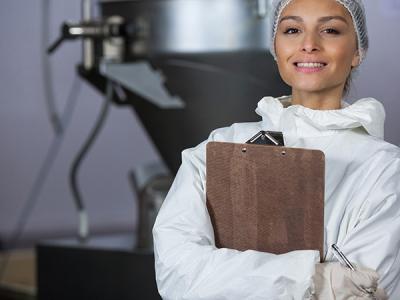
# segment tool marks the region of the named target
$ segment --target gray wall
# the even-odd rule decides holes
[[[48,120],[45,108],[43,82],[41,76],[40,29],[42,0],[2,0],[0,11],[0,67],[0,93],[1,97],[0,122],[0,236],[5,237],[14,227],[47,150],[54,136]],[[158,160],[158,155],[141,126],[130,110],[113,106],[104,129],[83,165],[80,180],[83,196],[87,204],[92,229],[98,232],[122,230],[134,230],[136,223],[136,206],[135,197],[128,182],[128,172],[135,167],[147,162]],[[70,163],[91,129],[103,100],[102,96],[86,83],[82,81],[82,88],[71,124],[66,134],[62,149],[27,225],[27,234],[24,238],[50,235],[54,232],[70,234],[75,232],[77,218],[68,184],[68,175]],[[70,42],[63,45],[51,59],[53,70],[57,104],[61,112],[64,106],[75,75],[75,67],[80,59],[81,48],[79,42]],[[52,41],[58,36],[59,26],[63,20],[78,20],[80,16],[80,0],[49,1],[51,5]]]
[[[400,121],[399,117],[400,113],[400,62],[398,58],[400,51],[400,32],[398,29],[400,25],[400,0],[365,0],[370,40],[370,49],[366,59],[355,78],[353,89],[351,94],[353,98],[370,97],[374,97],[382,102],[386,108],[387,118],[385,128],[386,132],[385,139],[393,144],[400,145]]]
[[[39,167],[54,136],[48,121],[44,103],[43,82],[41,76],[40,28],[42,0],[2,0],[0,12],[0,94],[1,98],[0,121],[0,238],[4,238],[14,228]],[[136,201],[128,182],[127,173],[135,167],[145,163],[159,160],[158,154],[131,110],[113,107],[105,128],[83,166],[80,178],[84,198],[87,203],[92,228],[97,232],[127,230],[134,230],[136,225]],[[387,108],[386,139],[400,146],[400,134],[398,134],[400,109],[400,62],[397,58],[400,47],[400,9],[397,0],[366,0],[371,46],[370,52],[355,81],[351,97],[356,98],[371,96],[381,100]],[[75,232],[77,220],[69,189],[67,176],[70,162],[88,133],[98,113],[103,97],[84,82],[78,103],[59,156],[28,223],[26,237],[48,236],[55,232],[69,234]],[[75,75],[75,65],[80,61],[80,45],[77,41],[65,44],[51,59],[53,68],[57,105],[61,111]],[[64,20],[79,20],[80,0],[51,0],[51,39],[57,38],[59,25]]]

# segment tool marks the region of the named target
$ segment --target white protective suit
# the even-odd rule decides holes
[[[383,106],[377,100],[369,98],[359,100],[351,105],[343,102],[341,110],[313,110],[300,105],[285,106],[291,101],[288,97],[275,98],[267,97],[259,102],[256,111],[262,118],[261,122],[238,123],[226,128],[215,129],[206,141],[193,148],[182,151],[182,164],[157,218],[153,229],[156,277],[159,291],[163,299],[241,299],[309,299],[313,290],[312,277],[320,257],[316,250],[298,251],[280,255],[253,251],[240,252],[230,249],[216,249],[212,226],[206,206],[205,189],[206,184],[205,147],[208,141],[223,141],[243,143],[261,130],[283,131],[285,146],[323,150],[326,159],[325,218],[325,261],[336,261],[329,247],[335,242],[353,263],[376,270],[380,276],[379,287],[385,289],[391,299],[400,299],[400,148],[384,141],[383,136],[385,114]]]

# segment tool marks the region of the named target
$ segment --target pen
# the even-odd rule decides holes
[[[353,265],[351,263],[343,253],[338,247],[336,244],[333,244],[332,246],[333,252],[336,258],[344,265],[345,265],[353,271],[355,271],[355,269]]]

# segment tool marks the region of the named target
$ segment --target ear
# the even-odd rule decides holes
[[[358,50],[357,49],[353,57],[352,62],[352,68],[358,67],[360,64],[361,60],[360,51]]]

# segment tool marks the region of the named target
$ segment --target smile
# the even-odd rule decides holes
[[[327,65],[326,63],[316,62],[298,62],[294,63],[295,66],[297,71],[299,72],[306,73],[312,73],[321,71]]]

